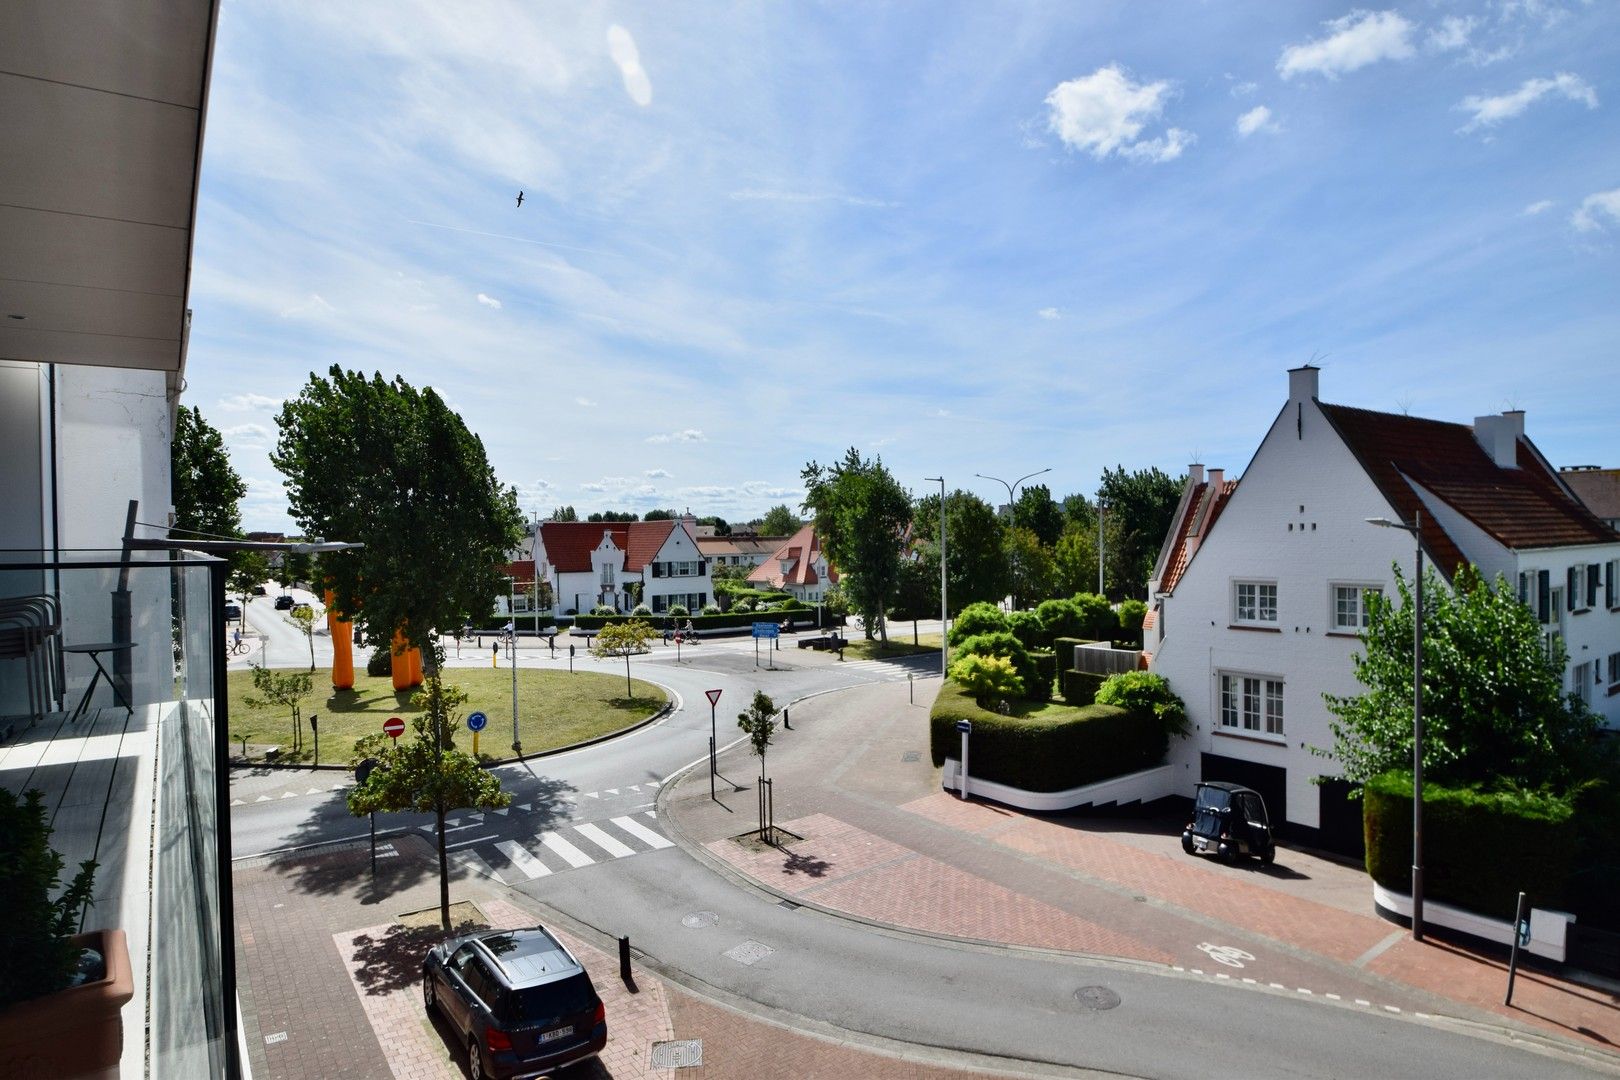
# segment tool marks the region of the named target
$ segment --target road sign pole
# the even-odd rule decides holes
[[[1505,1007],[1511,1005],[1515,981],[1518,958],[1521,945],[1527,945],[1530,937],[1528,924],[1525,910],[1526,896],[1525,892],[1519,892],[1516,907],[1506,993],[1504,1000]]]
[[[375,812],[373,811],[368,815],[370,819],[370,845],[371,867],[371,876],[374,883],[376,874],[376,855],[375,832]]]
[[[472,745],[472,755],[476,760],[479,754],[479,732],[473,732]]]

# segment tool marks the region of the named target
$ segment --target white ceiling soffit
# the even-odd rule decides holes
[[[218,0],[0,0],[0,222],[0,359],[180,371],[184,363],[185,315],[205,107]]]

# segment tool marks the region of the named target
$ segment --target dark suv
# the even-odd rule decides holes
[[[605,1008],[584,968],[558,940],[538,926],[532,929],[486,931],[454,938],[430,950],[423,964],[424,1003],[430,1012],[437,1006],[467,1047],[472,1078],[534,1078],[599,1054],[607,1042]]]

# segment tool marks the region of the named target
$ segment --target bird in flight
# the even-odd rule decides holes
[[[516,201],[517,207],[520,208],[525,198],[524,193],[521,189],[517,196]]]

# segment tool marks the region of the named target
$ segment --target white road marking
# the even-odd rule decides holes
[[[1336,994],[1332,993],[1327,993],[1324,995],[1327,999],[1337,1001],[1342,1000],[1340,996]]]
[[[531,804],[521,804],[515,807],[518,810],[525,813],[531,812],[532,809]]]
[[[579,833],[616,858],[621,858],[631,856],[635,854],[634,850],[613,837],[594,824],[586,823],[575,826],[575,831]]]
[[[506,841],[496,845],[528,879],[532,880],[551,873],[550,869],[537,859],[525,848],[515,841]]]
[[[230,803],[231,806],[237,806],[245,804],[244,800],[238,799],[233,799]]]
[[[586,797],[596,798],[600,798],[600,793],[596,792],[589,792],[591,793],[586,793]]]
[[[645,812],[645,816],[655,819],[657,815],[655,810],[650,810]]]
[[[447,824],[446,833],[478,827],[479,822],[470,822],[469,824],[450,827],[448,822]]]
[[[282,799],[297,797],[297,793],[289,791],[288,792],[284,792],[281,796]]]
[[[616,795],[620,793],[618,787],[613,789],[605,789],[605,793],[611,795]]]
[[[498,874],[480,857],[476,853],[469,851],[457,851],[450,857],[451,861],[502,884],[507,884],[503,878]]]
[[[482,822],[485,816],[482,812],[476,812],[468,815],[468,820],[475,822]]]
[[[321,789],[312,787],[305,792],[306,795],[319,794],[326,793]]]
[[[472,845],[495,839],[497,834],[488,834],[488,835],[467,840],[460,841],[454,844],[449,844],[445,846],[447,851],[468,847]]]
[[[500,816],[508,816],[509,812],[507,808],[494,809],[494,813]]]
[[[652,830],[647,828],[629,817],[616,817],[611,820],[624,831],[648,844],[654,849],[661,849],[674,846],[672,842]]]
[[[1370,1006],[1370,1001],[1363,999],[1355,999],[1355,1004],[1362,1006]]]
[[[567,861],[572,867],[577,868],[591,865],[596,861],[581,851],[576,847],[553,832],[547,832],[540,835],[541,843]]]

